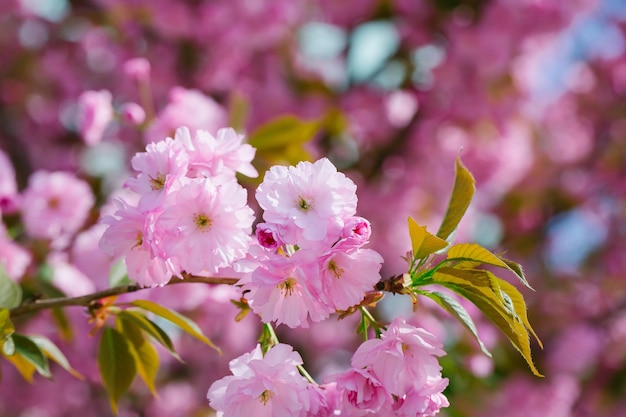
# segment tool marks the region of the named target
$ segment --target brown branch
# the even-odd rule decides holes
[[[123,285],[81,296],[75,297],[64,297],[45,299],[40,299],[24,303],[21,305],[10,310],[10,316],[14,317],[46,309],[71,306],[82,306],[87,307],[97,300],[111,296],[135,292],[141,290],[154,288],[156,287],[141,287],[132,283],[131,285]],[[184,280],[174,276],[165,286],[183,283],[198,283],[235,285],[239,280],[238,278],[204,277],[183,273]]]

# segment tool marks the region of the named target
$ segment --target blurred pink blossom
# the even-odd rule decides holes
[[[87,145],[91,146],[95,145],[101,141],[107,125],[113,120],[112,96],[110,92],[106,90],[98,91],[86,91],[78,98],[77,115],[77,122],[79,131],[83,139]]]

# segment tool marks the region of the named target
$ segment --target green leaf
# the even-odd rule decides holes
[[[470,332],[477,342],[482,352],[489,357],[493,356],[491,354],[479,337],[476,327],[471,317],[464,307],[453,298],[445,294],[436,291],[432,292],[420,291],[420,293],[432,299],[454,317]]]
[[[220,349],[204,335],[202,331],[194,321],[180,314],[153,302],[145,300],[134,300],[131,304],[157,315],[171,322],[179,327],[184,331],[221,353]]]
[[[531,288],[526,280],[520,265],[510,261],[506,261],[477,244],[471,243],[464,243],[451,246],[448,251],[448,260],[459,259],[460,263],[456,265],[456,268],[471,269],[475,268],[477,263],[482,264],[486,264],[506,269],[514,273],[521,281],[527,287]]]
[[[113,288],[117,286],[132,284],[133,283],[128,277],[126,267],[123,258],[119,258],[111,267],[109,273],[109,287]]]
[[[135,358],[135,363],[137,367],[137,371],[140,376],[153,395],[157,396],[155,382],[157,373],[159,366],[159,358],[156,350],[153,345],[146,340],[141,328],[132,321],[118,315],[116,323],[118,329],[130,342],[131,352]]]
[[[31,335],[30,338],[39,348],[46,356],[62,367],[62,368],[75,377],[81,380],[85,378],[71,366],[67,358],[55,344],[50,340],[42,336],[38,335]]]
[[[448,246],[448,242],[428,232],[425,226],[420,226],[413,218],[409,217],[408,222],[409,234],[411,239],[413,255],[415,259],[419,259],[446,248]]]
[[[455,232],[470,203],[475,192],[475,180],[469,171],[465,168],[461,162],[459,156],[456,161],[456,173],[454,186],[447,210],[441,225],[436,235],[440,238],[446,240]]]
[[[32,364],[37,372],[46,378],[50,378],[51,376],[49,368],[48,359],[36,343],[30,338],[24,335],[14,333],[11,337],[15,345],[15,355],[18,355],[22,357],[28,362]]]
[[[124,320],[133,323],[140,328],[168,350],[175,358],[181,362],[183,362],[179,355],[175,351],[173,344],[169,336],[162,328],[152,321],[148,319],[145,315],[137,311],[125,310],[118,313],[118,316]]]
[[[4,340],[10,336],[15,330],[13,325],[10,319],[10,313],[8,309],[0,308],[0,341]]]
[[[20,305],[22,301],[22,290],[20,286],[8,276],[2,264],[0,264],[0,308],[11,309],[16,307]]]
[[[117,415],[117,403],[121,397],[126,393],[134,379],[137,372],[136,362],[129,343],[125,337],[118,331],[109,327],[105,327],[102,334],[98,352],[98,365],[103,384],[108,395],[113,412]]]
[[[542,376],[533,363],[531,353],[529,335],[529,331],[536,337],[526,318],[526,308],[522,297],[512,285],[494,275],[488,271],[480,270],[459,270],[452,268],[444,267],[438,269],[433,275],[433,282],[444,286],[456,292],[466,298],[474,304],[503,332],[526,361],[533,374],[537,376]]]
[[[320,128],[320,123],[317,121],[307,121],[292,115],[287,115],[272,120],[267,123],[260,126],[249,136],[248,143],[254,147],[259,151],[264,151],[272,149],[292,146],[295,144],[302,144],[311,140]]]
[[[14,354],[10,355],[3,354],[7,360],[13,365],[27,382],[32,383],[34,374],[36,370],[34,365],[25,358],[23,356]]]

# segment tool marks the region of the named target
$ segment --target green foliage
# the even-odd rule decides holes
[[[125,320],[124,317],[118,315],[116,322],[116,326],[119,332],[130,342],[129,347],[135,363],[138,373],[153,395],[156,395],[156,389],[155,382],[157,373],[159,366],[159,358],[156,350],[152,344],[148,342],[143,333],[142,329],[131,320]]]
[[[21,304],[22,298],[22,290],[20,286],[9,277],[5,270],[4,266],[0,264],[0,308],[9,309],[15,308]]]
[[[14,355],[19,355],[34,367],[37,372],[43,376],[49,378],[51,377],[48,359],[36,343],[30,338],[24,335],[14,333],[11,337],[14,343],[15,347]]]
[[[118,330],[105,326],[102,333],[98,353],[98,365],[103,384],[107,392],[113,412],[117,415],[117,404],[122,395],[124,395],[133,381],[137,372],[136,360],[131,350],[131,344],[127,338],[121,333]]]
[[[447,240],[452,236],[453,238],[455,232],[471,201],[475,192],[475,181],[472,175],[463,165],[459,157],[456,161],[456,172],[455,181],[452,193],[445,216],[436,235],[442,239]]]
[[[454,298],[442,293],[423,290],[420,287],[435,284],[445,287],[473,303],[490,320],[494,323],[520,353],[535,376],[542,376],[532,361],[530,343],[531,334],[542,348],[541,342],[528,321],[524,298],[514,286],[487,270],[478,269],[485,265],[502,269],[514,274],[526,287],[530,288],[521,266],[517,263],[494,254],[485,248],[475,243],[463,243],[450,246],[447,243],[452,241],[456,230],[470,203],[475,191],[475,180],[470,173],[457,158],[455,183],[449,205],[436,237],[427,232],[425,227],[419,225],[410,217],[408,227],[412,245],[412,257],[409,269],[411,284],[408,290],[412,297],[421,294],[432,299],[454,317],[471,333],[484,353],[491,356],[479,337],[474,322],[467,312]],[[434,256],[446,252],[446,258],[433,265]]]
[[[143,314],[137,311],[129,310],[125,310],[118,313],[118,320],[125,322],[131,323],[142,330],[154,340],[164,347],[177,359],[182,362],[182,360],[177,353],[169,336],[163,329],[154,322],[150,320]]]
[[[37,346],[44,354],[47,358],[52,360],[73,376],[79,379],[85,378],[71,366],[67,358],[62,352],[53,342],[43,336],[37,335],[28,336]]]
[[[178,313],[153,302],[145,300],[137,300],[130,303],[134,306],[141,308],[165,319],[176,325],[182,330],[221,353],[220,349],[204,335],[202,331],[196,323],[190,319]]]

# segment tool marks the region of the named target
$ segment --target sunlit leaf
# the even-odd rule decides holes
[[[129,343],[123,335],[115,329],[109,327],[105,327],[102,333],[98,353],[98,365],[103,384],[107,392],[113,412],[117,415],[117,404],[122,395],[126,393],[134,379],[137,372],[135,357],[131,352],[131,348]]]
[[[38,373],[45,377],[49,378],[51,377],[48,360],[45,355],[36,343],[27,336],[15,333],[10,337],[13,339],[15,346],[15,351],[14,355],[18,355],[22,357],[27,361],[32,364]]]
[[[447,210],[441,225],[436,235],[440,238],[445,240],[449,240],[449,238],[457,228],[469,205],[475,192],[475,181],[472,175],[463,165],[459,157],[456,161],[456,173],[454,186]]]
[[[541,348],[543,348],[543,344],[531,326],[527,316],[527,307],[522,295],[514,286],[504,280],[500,280],[501,291],[502,291],[506,294],[505,301],[506,303],[510,299],[512,307],[524,326],[534,337]]]
[[[413,255],[415,259],[419,259],[441,250],[448,246],[448,242],[428,232],[425,226],[420,226],[413,218],[409,217],[408,222],[409,234],[411,239]]]
[[[2,264],[0,264],[0,308],[11,309],[16,307],[20,305],[22,300],[22,290],[20,286],[8,276]]]
[[[155,348],[144,336],[141,328],[132,321],[125,319],[124,316],[118,316],[116,323],[118,330],[130,341],[131,353],[134,355],[138,373],[153,395],[157,396],[155,382],[157,373],[159,366],[159,358]]]
[[[522,282],[525,286],[530,287],[524,276],[520,266],[511,261],[505,261],[480,245],[472,243],[464,243],[451,246],[447,253],[449,259],[458,259],[461,263],[456,265],[457,268],[474,268],[477,263],[486,264],[506,269],[514,273]]]
[[[508,259],[506,259],[500,256],[498,256],[508,267],[522,282],[526,286],[532,289],[532,288],[528,283],[524,273],[523,266],[518,263]]]
[[[67,358],[57,346],[50,340],[42,336],[38,335],[31,335],[30,338],[39,348],[45,355],[59,365],[65,370],[71,374],[75,377],[81,380],[85,378],[71,366]]]
[[[317,121],[310,121],[304,120],[292,115],[287,115],[272,120],[267,123],[260,126],[255,131],[251,133],[247,142],[259,151],[262,151],[274,148],[287,147],[296,144],[302,144],[311,140],[317,132],[321,124]]]
[[[180,314],[153,302],[145,300],[134,300],[131,304],[157,315],[171,322],[186,332],[219,352],[221,351],[214,343],[207,338],[197,324],[190,319]]]
[[[143,314],[137,311],[125,310],[118,313],[118,317],[133,323],[149,335],[156,341],[164,347],[178,360],[182,362],[182,360],[175,350],[172,342],[168,334],[159,326]]]
[[[533,363],[530,348],[529,332],[534,333],[527,324],[525,304],[520,294],[511,290],[512,286],[494,275],[488,271],[480,270],[460,270],[445,267],[438,269],[433,276],[433,282],[445,286],[466,298],[474,304],[503,332],[526,361],[532,372],[537,376],[542,376]]]
[[[419,293],[432,299],[454,317],[470,332],[477,342],[482,352],[489,357],[493,356],[491,354],[479,337],[476,327],[471,317],[464,307],[453,298],[445,294],[438,292],[428,292],[424,291]]]
[[[4,355],[5,359],[13,365],[27,382],[32,383],[34,374],[36,370],[34,365],[24,357],[20,355],[12,354],[14,355]]]
[[[9,310],[0,307],[0,341],[4,340],[10,336],[15,330],[13,325],[10,319],[10,314]]]

